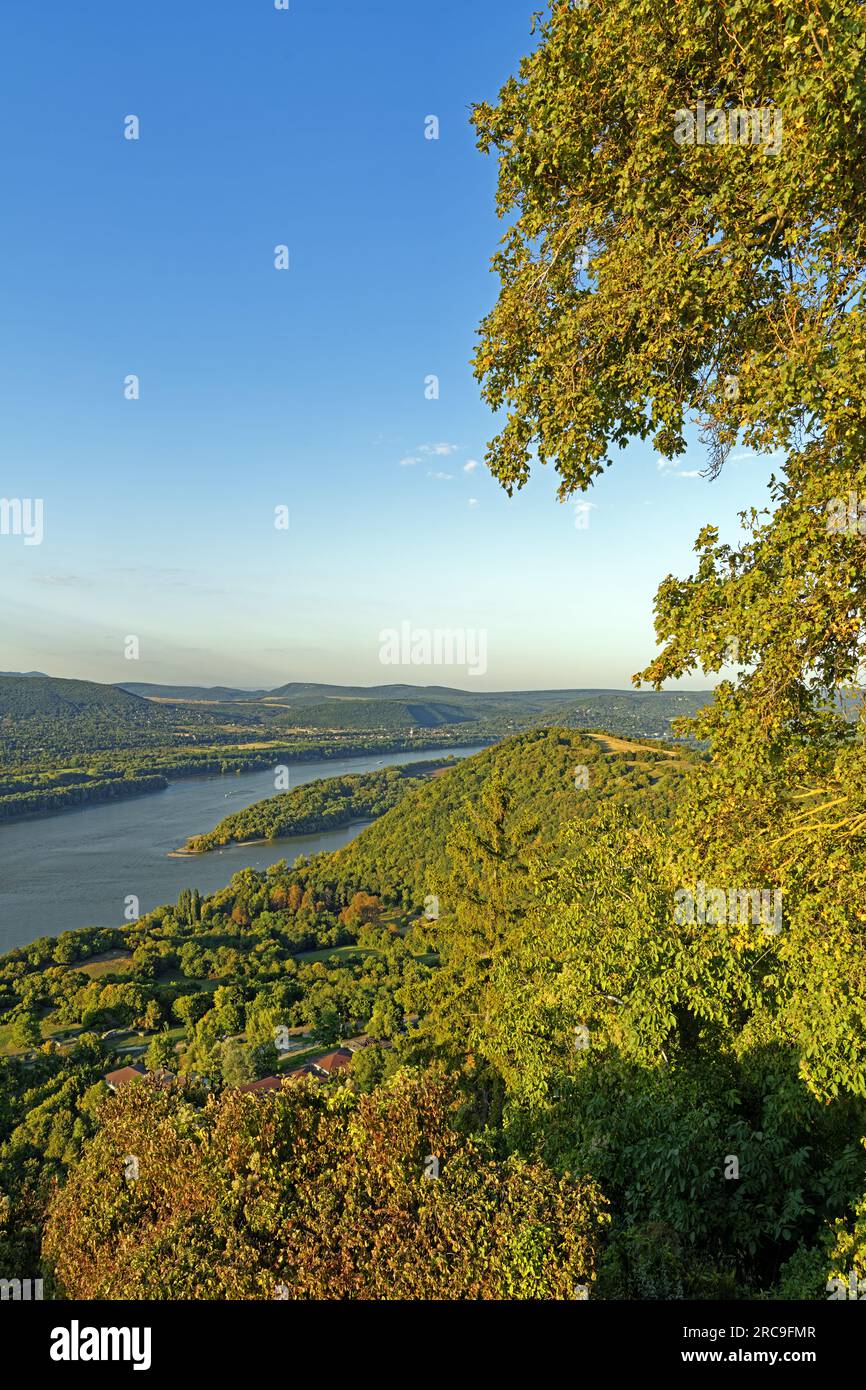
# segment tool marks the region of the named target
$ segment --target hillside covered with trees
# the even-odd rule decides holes
[[[184,853],[202,853],[230,843],[282,838],[310,833],[380,816],[397,804],[402,797],[435,769],[447,768],[448,763],[431,762],[407,764],[370,773],[323,779],[265,799],[226,817],[211,831],[188,839]]]
[[[496,158],[503,237],[493,258],[499,293],[480,330],[474,370],[499,424],[485,461],[508,494],[550,466],[563,500],[587,492],[630,440],[645,440],[664,461],[682,457],[698,424],[710,474],[720,475],[736,446],[780,457],[763,508],[744,511],[735,541],[701,525],[692,574],[664,578],[654,600],[658,653],[634,678],[643,687],[719,676],[713,699],[681,712],[678,747],[547,725],[540,719],[417,787],[381,774],[387,811],[341,851],[245,870],[208,898],[190,890],[132,924],[43,938],[0,959],[0,1266],[43,1278],[52,1296],[94,1299],[362,1299],[825,1300],[834,1287],[866,1289],[866,572],[862,499],[866,493],[866,19],[854,0],[755,0],[751,5],[553,0],[517,73],[472,115],[480,149]],[[698,139],[697,101],[715,103],[733,139]],[[757,139],[738,138],[740,112],[757,113]],[[285,824],[266,802],[248,820]],[[147,1075],[111,1075],[133,1062]]]
[[[671,815],[679,783],[693,759],[643,745],[631,753],[609,755],[593,737],[556,728],[516,736],[491,749],[456,763],[448,773],[410,791],[395,811],[390,812],[343,850],[340,862],[345,878],[392,900],[396,889],[404,902],[421,901],[441,873],[449,833],[463,806],[477,801],[491,776],[496,775],[515,805],[521,805],[536,826],[539,842],[554,851],[562,825],[577,815],[583,816],[607,801],[640,807],[643,815],[664,820]]]
[[[774,936],[757,923],[679,922],[673,906],[687,869],[675,846],[694,784],[713,775],[700,758],[674,771],[659,753],[604,752],[594,740],[554,730],[513,738],[413,790],[345,850],[260,873],[245,869],[211,899],[189,893],[130,927],[43,939],[0,962],[3,1122],[0,1173],[8,1214],[0,1253],[50,1277],[70,1297],[235,1297],[383,1296],[390,1277],[407,1297],[567,1297],[577,1287],[602,1297],[814,1297],[862,1246],[863,1108],[857,1017],[838,1008],[850,983],[847,961],[816,949],[808,918],[786,904],[786,932]],[[101,1077],[137,1057],[175,1082],[137,1081],[111,1097]],[[368,1041],[331,1080],[305,1074],[312,1061],[361,1033]],[[829,987],[836,1002],[834,1030],[802,1035],[797,1023]],[[286,1076],[282,1090],[266,1096],[240,1094],[237,1087],[267,1075]],[[130,1189],[120,1158],[137,1155],[139,1177]],[[259,1209],[270,1234],[247,1251]],[[293,1175],[307,1148],[314,1163],[300,1188]],[[272,1154],[265,1169],[249,1168],[263,1148]],[[380,883],[385,852],[394,878]],[[189,1260],[191,1229],[202,1257]]]

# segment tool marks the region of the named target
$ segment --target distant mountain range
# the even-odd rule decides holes
[[[251,690],[221,686],[206,687],[123,682],[118,687],[145,698],[179,700],[184,702],[197,701],[223,702],[228,701],[267,701],[316,702],[325,699],[403,700],[410,699],[476,699],[476,693],[450,687],[393,684],[374,686],[341,685],[307,682],[290,682],[270,690],[264,689]],[[530,692],[541,696],[569,695],[575,692]],[[521,698],[527,692],[503,692],[505,698]],[[490,692],[481,692],[482,699],[499,698]]]
[[[596,687],[487,692],[469,691],[454,687],[408,685],[399,683],[371,686],[347,685],[307,682],[290,682],[272,689],[250,689],[222,686],[190,686],[135,682],[120,682],[109,685],[92,681],[54,677],[40,671],[17,672],[0,670],[0,678],[46,682],[57,689],[99,691],[120,690],[142,698],[190,702],[205,701],[213,703],[284,700],[307,702],[325,699],[397,700],[422,699],[493,702],[546,703],[591,696],[624,696],[638,698],[655,692],[638,692],[627,689]],[[712,691],[665,691],[669,694],[710,696]]]
[[[504,704],[542,706],[589,696],[626,696],[639,699],[648,693],[610,688],[585,688],[488,692],[469,691],[452,687],[393,684],[371,686],[343,685],[305,682],[291,682],[270,690],[246,690],[220,686],[203,687],[123,682],[117,687],[145,698],[177,700],[184,702],[207,701],[220,703],[237,701],[250,702],[314,703],[327,700],[405,701],[409,700],[457,702],[462,705],[478,702],[485,706]],[[711,695],[710,691],[700,692],[668,692],[673,693]]]
[[[29,721],[109,721],[121,736],[124,726],[160,728],[192,721],[200,728],[243,725],[281,730],[403,731],[440,728],[462,724],[484,725],[484,735],[510,732],[520,725],[543,723],[607,729],[616,732],[661,736],[668,734],[670,718],[693,712],[713,696],[709,691],[638,692],[609,689],[565,689],[528,691],[472,692],[450,687],[391,684],[370,687],[293,681],[271,690],[244,690],[227,686],[205,687],[130,682],[112,685],[29,674],[0,674],[0,720]]]
[[[210,703],[257,709],[309,729],[407,729],[482,722],[505,732],[521,724],[544,721],[663,736],[668,733],[670,718],[692,712],[713,697],[711,691],[640,692],[610,689],[558,689],[519,691],[475,692],[452,687],[411,685],[403,683],[367,686],[303,682],[290,682],[268,691],[124,683],[123,689],[156,702]]]

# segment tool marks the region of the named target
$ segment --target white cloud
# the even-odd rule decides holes
[[[460,446],[453,443],[443,442],[437,444],[420,446],[419,451],[423,454],[444,457],[449,456],[457,452]]]
[[[446,472],[436,471],[438,472],[428,472],[427,476],[436,480],[453,480],[453,475]]]
[[[657,470],[665,476],[688,478],[700,478],[702,475],[702,471],[697,469],[688,470],[679,468],[676,461],[664,458],[657,458]]]
[[[478,500],[475,498],[470,498],[468,501],[469,508],[474,508],[478,506]]]
[[[400,466],[415,466],[428,459],[451,456],[459,450],[460,446],[455,443],[445,442],[418,445],[415,452],[400,459]]]
[[[475,459],[469,459],[463,466],[463,471],[469,473],[473,472],[479,465],[479,461]]]

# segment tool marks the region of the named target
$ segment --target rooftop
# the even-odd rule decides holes
[[[106,1084],[113,1090],[145,1075],[144,1068],[138,1065],[127,1065],[106,1074],[104,1078]]]
[[[349,1067],[352,1059],[352,1053],[345,1048],[341,1048],[311,1061],[311,1066],[320,1072],[329,1075]]]

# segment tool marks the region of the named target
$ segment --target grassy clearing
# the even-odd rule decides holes
[[[585,735],[597,742],[602,751],[609,753],[660,753],[669,758],[678,759],[680,755],[673,751],[654,747],[611,735],[604,735],[589,733]]]
[[[132,953],[122,949],[116,949],[97,956],[93,956],[89,960],[70,966],[70,969],[86,974],[91,978],[96,978],[122,970],[123,964],[131,959]]]

